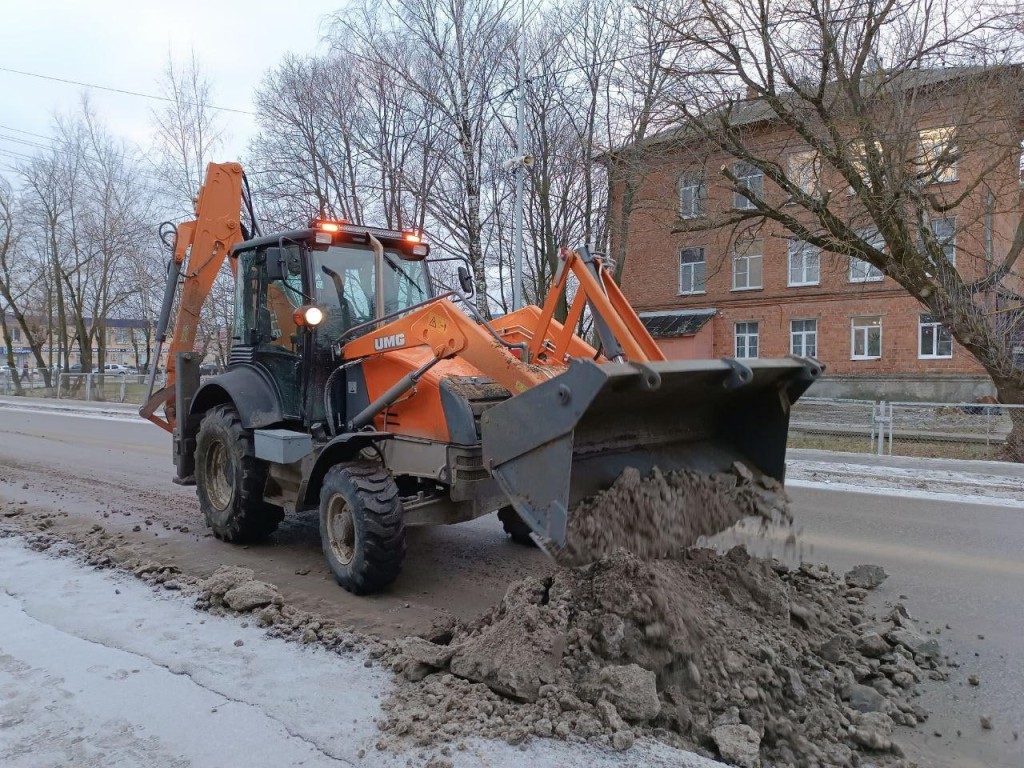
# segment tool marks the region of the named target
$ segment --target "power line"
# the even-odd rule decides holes
[[[30,77],[104,91],[173,103],[178,103],[175,99],[158,95],[106,86],[20,70],[6,67],[0,67],[0,71]],[[257,114],[251,111],[206,104],[201,106],[220,111],[249,115]],[[195,102],[182,101],[181,103],[198,106]]]

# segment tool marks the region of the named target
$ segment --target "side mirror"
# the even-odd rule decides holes
[[[458,279],[461,287],[464,294],[471,295],[474,293],[474,285],[472,277],[468,268],[464,266],[458,266]]]
[[[268,247],[265,252],[268,282],[284,280],[287,277],[286,250],[280,247]]]

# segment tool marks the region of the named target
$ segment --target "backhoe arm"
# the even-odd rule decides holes
[[[146,403],[139,414],[171,433],[176,423],[174,390],[176,354],[193,350],[201,311],[224,262],[232,247],[243,240],[240,216],[242,205],[243,168],[237,163],[210,163],[207,168],[206,179],[195,202],[195,219],[177,226],[172,257],[168,267],[168,279],[157,329],[157,349],[150,374],[149,395]],[[182,285],[181,296],[172,327],[172,336],[167,355],[167,378],[164,387],[154,393],[155,372],[161,355],[180,277]],[[163,405],[163,418],[155,413]]]

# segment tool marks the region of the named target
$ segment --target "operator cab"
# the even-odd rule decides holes
[[[366,227],[340,222],[314,221],[309,228],[246,241],[233,248],[232,257],[237,259],[231,365],[252,364],[264,369],[279,388],[285,419],[309,425],[325,418],[322,391],[331,372],[340,365],[340,338],[353,329],[421,304],[433,297],[426,261],[430,246],[414,233]],[[373,239],[381,245],[380,253],[375,249]]]

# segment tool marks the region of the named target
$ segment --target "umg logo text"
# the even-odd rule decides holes
[[[387,336],[379,337],[374,339],[374,350],[381,351],[399,347],[405,344],[405,333],[399,333]]]

